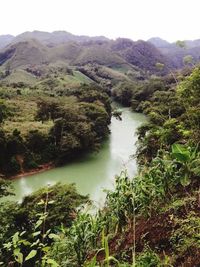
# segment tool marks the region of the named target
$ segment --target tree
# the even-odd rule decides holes
[[[0,198],[5,196],[12,195],[13,195],[12,189],[10,181],[7,181],[3,179],[0,177]]]
[[[177,40],[176,42],[176,46],[182,48],[186,48],[186,46],[185,41]]]
[[[54,226],[59,226],[63,223],[67,227],[71,225],[73,220],[76,216],[76,208],[88,201],[88,196],[83,196],[78,193],[74,184],[63,184],[57,183],[59,184],[53,185],[48,187],[49,202],[48,211],[48,217],[46,221],[47,228],[52,228],[52,230]],[[36,221],[37,214],[43,212],[43,205],[38,205],[41,201],[43,204],[46,198],[46,194],[47,188],[43,188],[30,195],[25,197],[20,207],[19,213],[21,213],[21,218],[17,223],[20,227],[24,226],[25,227],[30,225]]]
[[[156,63],[156,67],[159,71],[163,70],[163,69],[165,66],[163,63],[158,62]],[[178,81],[176,77],[172,71],[168,66],[166,66],[171,75],[172,75],[176,83],[176,85],[178,85]]]
[[[190,65],[194,66],[194,62],[193,64],[194,58],[190,55],[186,55],[183,59],[183,63],[186,65]]]
[[[0,123],[1,123],[8,117],[9,113],[9,109],[4,100],[0,99]]]
[[[157,62],[156,64],[156,68],[160,71],[162,71],[165,65],[163,63]]]
[[[41,120],[43,122],[49,120],[54,120],[58,117],[59,101],[51,98],[47,98],[45,99],[41,99],[37,104],[38,109],[37,111],[36,118],[37,120]]]

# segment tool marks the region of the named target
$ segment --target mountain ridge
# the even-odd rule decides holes
[[[55,66],[64,65],[68,68],[80,69],[92,79],[96,79],[96,73],[100,73],[96,69],[100,69],[104,66],[103,72],[107,71],[107,68],[114,69],[116,76],[116,71],[118,71],[119,76],[122,77],[118,69],[129,79],[131,74],[134,78],[157,73],[158,75],[167,73],[169,69],[175,69],[184,67],[184,56],[191,55],[195,63],[200,61],[200,40],[186,42],[186,47],[183,48],[179,47],[174,43],[170,43],[160,38],[156,37],[152,38],[147,41],[140,40],[134,41],[128,38],[119,38],[112,40],[102,36],[91,37],[82,35],[78,36],[65,31],[55,31],[51,33],[39,31],[32,32],[25,32],[15,37],[11,35],[0,36],[0,80],[8,79],[10,74],[14,71],[22,73],[25,77],[28,69],[28,78],[32,75],[31,81],[37,79],[36,73],[48,75],[49,65],[54,64]],[[113,72],[108,70],[107,74],[103,74],[103,82]],[[162,63],[164,67],[160,70],[156,68],[156,63]],[[27,77],[24,78],[27,82]]]

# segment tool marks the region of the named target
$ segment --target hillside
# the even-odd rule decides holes
[[[132,80],[142,77],[145,79],[148,75],[158,71],[155,66],[157,62],[163,63],[165,65],[171,65],[170,60],[166,57],[153,45],[147,42],[141,41],[135,42],[129,39],[121,38],[114,41],[103,37],[96,37],[78,36],[65,32],[54,32],[52,33],[35,31],[33,32],[26,32],[15,37],[10,44],[0,50],[0,80],[5,83],[12,83],[20,81],[17,77],[16,73],[20,73],[21,81],[28,85],[32,85],[49,74],[49,69],[54,65],[54,72],[65,74],[59,70],[61,65],[69,69],[75,70],[78,68],[85,75],[94,81],[105,83],[105,78],[107,84],[117,77],[117,80],[121,79]],[[91,75],[88,71],[93,63],[97,69],[101,69],[104,65],[104,75],[97,70]],[[165,68],[162,73],[166,72]]]
[[[148,42],[149,42],[154,45],[154,46],[159,48],[163,47],[167,47],[170,46],[170,43],[165,40],[162,39],[158,37],[153,37],[149,39],[148,38]]]
[[[15,38],[14,42],[18,42],[22,40],[32,39],[36,39],[42,43],[42,44],[50,46],[50,47],[53,46],[64,43],[73,41],[79,43],[91,41],[105,41],[109,40],[109,39],[103,36],[98,36],[94,37],[86,36],[82,35],[82,36],[75,35],[65,31],[55,31],[51,33],[47,32],[35,31],[31,32],[26,32],[19,35]]]
[[[168,65],[170,64],[169,60],[153,45],[147,42],[140,40],[136,42],[134,42],[128,39],[120,38],[113,42],[112,49],[118,53],[130,64],[138,67],[144,70],[148,70],[152,73],[157,71],[156,67],[156,63],[159,62]]]
[[[42,45],[41,43],[34,39],[30,39],[26,41],[22,41],[15,44],[11,44],[0,53],[0,64],[3,65],[3,64],[9,66],[10,69],[22,68],[30,64],[34,65],[38,65],[47,63],[49,61],[48,58],[48,49],[47,47]]]
[[[184,57],[188,56],[188,55],[192,56],[193,60],[193,64],[198,63],[200,58],[200,40],[187,40],[181,41],[183,45],[182,47],[181,47],[175,43],[170,43],[160,38],[156,37],[148,40],[148,42],[152,44],[164,55],[171,61],[173,67],[176,68],[180,68],[184,67],[185,63],[184,62]]]
[[[14,43],[16,43],[29,40],[30,39],[35,39],[42,43],[43,44],[51,47],[52,46],[64,44],[64,43],[74,41],[72,42],[77,42],[79,43],[91,41],[91,40],[96,41],[105,41],[109,40],[109,39],[103,36],[98,36],[94,37],[86,36],[82,35],[82,36],[75,35],[65,31],[55,31],[51,33],[47,32],[39,31],[34,31],[32,32],[25,32],[21,34],[20,34],[15,37],[11,35],[0,35],[0,49],[3,48],[9,44]]]
[[[81,65],[85,65],[89,63],[95,63],[112,67],[127,65],[140,68],[141,70],[150,71],[150,73],[157,72],[155,65],[158,61],[171,68],[180,68],[184,66],[183,60],[185,56],[192,55],[194,63],[198,63],[200,56],[200,40],[184,40],[185,48],[177,47],[176,43],[170,43],[158,37],[153,37],[146,42],[141,40],[137,41],[133,41],[125,38],[119,38],[115,40],[111,40],[103,36],[89,37],[91,36],[78,36],[65,31],[56,31],[51,33],[39,31],[34,31],[32,32],[25,32],[16,36],[8,35],[4,35],[0,36],[0,65],[6,63],[6,60],[10,58],[13,52],[12,48],[16,50],[15,57],[12,61],[13,66],[22,67],[31,61],[36,65],[40,65],[42,63],[61,61],[73,66]],[[22,52],[18,46],[22,46],[22,42],[24,44],[24,48],[30,54],[28,62],[25,62],[16,55]],[[30,52],[31,47],[30,42],[33,42],[34,39],[35,44]],[[163,73],[167,73],[167,68],[166,68]],[[41,52],[38,54],[38,49]]]

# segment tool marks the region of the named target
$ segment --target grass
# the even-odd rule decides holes
[[[121,73],[124,74],[131,69],[130,68],[128,65],[123,65],[125,66],[116,66],[112,68],[113,70]]]
[[[29,132],[31,130],[37,130],[42,133],[47,134],[52,126],[53,126],[53,122],[52,121],[44,122],[44,123],[37,121],[33,122],[35,121],[29,122],[30,121],[18,122],[20,121],[14,122],[10,121],[6,121],[3,126],[3,130],[4,129],[7,134],[8,132],[8,134],[13,132],[13,130],[17,129],[20,131],[21,135],[22,136],[26,136]]]
[[[110,68],[104,66],[102,67],[102,71],[103,71],[107,73],[113,78],[111,79],[120,80],[129,80],[126,74],[124,73],[126,72],[122,72],[120,71],[116,68],[117,69]]]
[[[73,89],[79,87],[82,83],[86,83],[87,84],[91,83],[91,80],[86,76],[80,72],[78,71],[73,71],[73,74],[75,75],[63,74],[56,74],[52,75],[48,78],[44,79],[36,84],[36,88],[46,91],[50,90],[51,91],[59,89]]]
[[[37,109],[37,105],[33,98],[31,101],[26,98],[20,97],[17,98],[13,100],[7,100],[7,104],[9,108],[10,107],[12,114],[3,124],[3,128],[5,132],[9,134],[13,132],[14,129],[18,129],[21,132],[22,136],[26,136],[30,130],[37,130],[44,133],[48,133],[49,129],[53,126],[53,122],[52,121],[48,121],[44,123],[43,123],[39,121],[35,121],[35,117]]]
[[[88,83],[86,84],[93,82],[90,78],[86,76],[82,73],[78,71],[74,71],[73,74],[74,72],[74,76],[79,82],[84,83]]]
[[[37,78],[31,74],[21,69],[17,69],[13,71],[12,72],[12,73],[3,80],[9,83],[8,84],[16,83],[21,82],[26,83],[24,84],[32,85],[36,83],[37,82]]]
[[[84,48],[78,56],[72,63],[75,65],[82,65],[93,62],[104,65],[108,66],[119,65],[126,63],[126,61],[108,48],[106,45],[92,45],[94,46],[84,47]]]

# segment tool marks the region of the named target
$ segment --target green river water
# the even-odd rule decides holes
[[[94,201],[96,206],[101,206],[105,198],[105,194],[102,189],[111,189],[114,184],[115,175],[120,173],[122,170],[127,169],[130,176],[133,176],[137,171],[136,161],[130,156],[135,154],[137,137],[135,134],[137,127],[146,121],[146,117],[141,114],[131,112],[128,108],[121,108],[122,112],[122,121],[113,118],[110,127],[111,133],[108,139],[103,144],[99,152],[87,155],[77,161],[71,162],[67,165],[30,176],[17,179],[13,182],[15,193],[15,200],[19,201],[26,195],[48,184],[54,184],[58,182],[67,183],[75,183],[79,192],[83,194],[89,194],[91,199]]]

